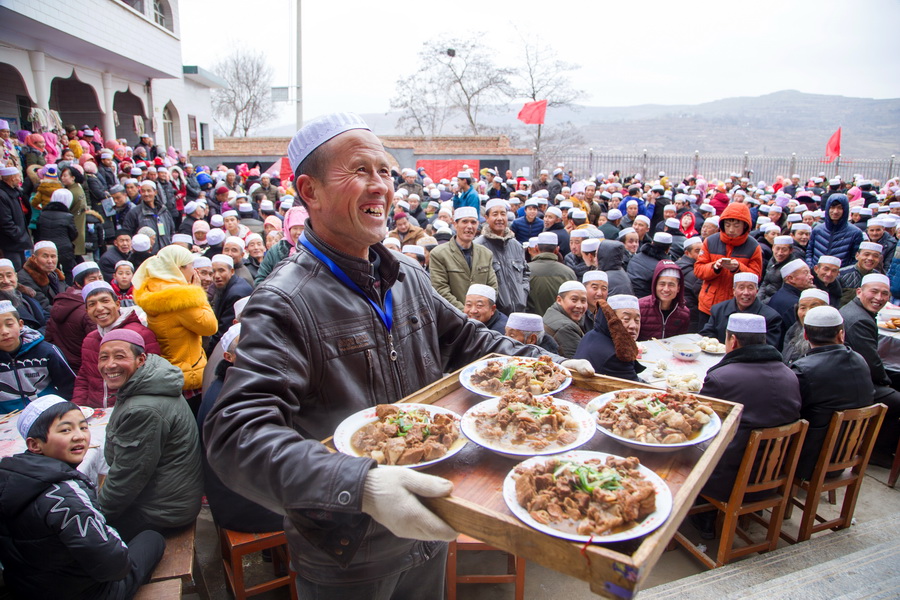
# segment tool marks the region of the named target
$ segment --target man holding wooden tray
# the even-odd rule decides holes
[[[209,462],[225,484],[246,497],[284,515],[300,598],[397,599],[436,596],[443,593],[447,542],[457,533],[419,503],[417,497],[444,497],[452,492],[451,482],[400,467],[375,467],[375,460],[331,453],[319,440],[329,437],[345,417],[379,403],[393,403],[490,352],[535,357],[545,353],[538,347],[520,344],[471,320],[435,292],[426,272],[416,263],[385,248],[386,219],[394,191],[389,160],[381,142],[356,114],[332,114],[307,123],[293,138],[287,151],[296,176],[295,187],[310,216],[294,254],[281,263],[253,294],[242,315],[240,351],[205,425]],[[594,373],[587,361],[570,361],[566,366],[585,373]]]

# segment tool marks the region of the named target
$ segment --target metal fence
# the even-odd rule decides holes
[[[829,163],[825,163],[822,158],[791,156],[786,157],[739,155],[703,155],[699,153],[685,155],[640,153],[605,154],[592,153],[560,154],[549,164],[542,165],[539,159],[534,162],[535,174],[543,168],[551,169],[561,162],[567,171],[571,169],[577,178],[586,178],[599,173],[608,174],[617,169],[623,176],[641,173],[645,180],[656,179],[660,171],[664,171],[670,178],[678,179],[688,176],[701,176],[708,180],[727,178],[733,173],[749,177],[754,184],[761,180],[771,184],[778,175],[788,177],[796,172],[804,180],[822,173],[828,178],[840,174],[846,179],[854,174],[860,173],[866,178],[884,182],[895,175],[895,157],[880,159],[851,159],[840,157]]]

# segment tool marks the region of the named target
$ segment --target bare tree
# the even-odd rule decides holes
[[[275,110],[271,100],[271,84],[273,76],[272,68],[266,63],[265,54],[238,47],[229,55],[220,61],[211,70],[229,83],[226,89],[213,90],[212,101],[216,124],[229,136],[234,136],[240,131],[242,137],[246,137],[251,129],[271,121],[275,115]]]
[[[489,48],[479,42],[480,34],[473,34],[466,38],[439,38],[426,42],[419,53],[420,67],[416,74],[397,82],[397,94],[392,101],[392,107],[403,111],[398,126],[404,124],[407,130],[439,133],[446,120],[454,113],[459,113],[465,120],[464,129],[474,135],[480,135],[483,125],[479,118],[492,107],[506,102],[513,94],[509,80],[513,73],[510,69],[498,67],[491,56]]]
[[[516,71],[514,81],[516,97],[526,98],[532,101],[547,100],[547,108],[574,107],[574,101],[585,96],[584,92],[572,86],[570,82],[571,74],[581,66],[559,60],[552,47],[535,44],[523,38],[522,68]],[[544,127],[539,124],[532,139],[536,154],[545,161],[549,158],[542,155],[542,147]],[[562,127],[554,136],[554,152],[557,152],[559,132],[573,131],[574,127]]]

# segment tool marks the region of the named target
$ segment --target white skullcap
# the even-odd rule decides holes
[[[867,221],[866,225],[867,227],[876,226],[880,226],[884,227],[888,225],[887,224],[885,218],[880,216],[871,218]]]
[[[63,204],[67,209],[70,208],[73,200],[73,194],[68,189],[64,188],[59,188],[53,192],[51,197],[50,202],[57,202]]]
[[[618,235],[618,239],[621,239],[631,233],[636,233],[636,230],[632,227],[628,227],[619,231]]]
[[[0,268],[8,267],[9,268],[14,268],[14,266],[11,260],[4,258],[0,258]]]
[[[198,207],[199,206],[197,202],[191,201],[184,206],[184,214],[189,215],[193,213]]]
[[[507,211],[508,207],[508,204],[505,200],[501,199],[491,199],[486,203],[485,208],[485,213],[488,213],[491,209],[496,207],[500,207]],[[438,191],[438,198],[440,194]]]
[[[608,282],[608,274],[604,271],[596,270],[592,270],[584,273],[582,281],[585,284],[592,281],[599,281]]]
[[[189,245],[193,245],[193,240],[191,235],[183,234],[174,234],[172,237],[172,243],[186,243]]]
[[[86,261],[81,263],[74,266],[72,270],[72,274],[73,278],[84,272],[92,270],[100,270],[99,266],[96,262],[90,261]]]
[[[761,315],[749,313],[734,313],[729,316],[726,329],[731,332],[736,333],[767,333],[766,318]]]
[[[862,208],[863,207],[858,206],[854,206],[850,208],[850,213],[853,214],[858,214],[861,212]]]
[[[458,221],[464,218],[469,218],[478,219],[478,214],[477,210],[473,207],[467,206],[462,207],[458,208],[454,211],[454,221]]]
[[[552,232],[541,232],[537,237],[537,243],[539,244],[552,245],[557,246],[559,242],[557,234]]]
[[[292,138],[288,147],[288,157],[291,165],[292,171],[296,172],[301,162],[317,148],[329,140],[340,134],[350,130],[359,129],[370,130],[369,126],[357,115],[353,113],[333,113],[307,122]]]
[[[253,209],[251,205],[247,203],[243,203],[237,206],[238,213],[252,213]]]
[[[210,225],[213,227],[222,227],[224,224],[224,219],[222,215],[218,214],[214,215],[210,218]]]
[[[471,179],[472,175],[467,171],[459,171],[457,175],[457,179]]]
[[[586,292],[585,286],[581,283],[577,281],[566,281],[560,285],[558,291],[558,295],[573,291],[577,291]]]
[[[50,394],[40,397],[26,405],[19,416],[17,423],[17,429],[22,438],[27,438],[29,431],[34,423],[40,416],[45,411],[55,405],[69,401],[59,396]]]
[[[862,208],[859,210],[859,214],[863,216],[870,216],[870,218],[873,214],[873,212],[871,208]]]
[[[859,250],[865,250],[879,252],[879,253],[883,251],[883,246],[877,243],[864,241],[859,244]]]
[[[435,188],[430,191],[429,194],[432,199],[437,199],[441,197],[441,193],[439,189]]]
[[[585,229],[574,229],[570,234],[570,238],[586,238],[590,237],[589,232]]]
[[[245,243],[243,239],[237,236],[229,236],[224,240],[224,245],[235,244],[239,246],[243,251],[245,248]]]
[[[811,228],[808,224],[804,223],[795,223],[794,225],[793,223],[791,230],[792,232],[797,231],[804,231],[811,232]]]
[[[800,214],[793,213],[789,215],[788,214],[787,221],[789,223],[796,223],[801,222],[802,218]]]
[[[538,205],[537,199],[533,198],[530,198],[525,201],[524,207],[530,207],[532,206],[537,207]]]
[[[438,220],[434,221],[433,226],[435,230],[447,229],[451,228],[449,224],[442,220]],[[449,212],[447,211],[440,211],[443,212]]]
[[[468,289],[466,295],[478,295],[487,298],[493,302],[496,302],[496,292],[493,287],[481,284],[472,284]]]
[[[619,294],[608,297],[607,302],[613,310],[626,309],[630,309],[639,310],[638,298],[632,295],[620,294]]]
[[[544,332],[543,321],[541,316],[528,313],[515,312],[510,314],[507,323],[507,328],[518,330],[525,332]]]
[[[744,272],[739,272],[734,275],[733,282],[736,286],[736,284],[742,282],[750,282],[758,286],[759,280],[758,276],[754,273]]]
[[[551,206],[545,211],[545,215],[553,215],[561,219],[562,217],[562,212],[559,207],[553,206]]]
[[[711,205],[707,203],[705,203],[700,205],[699,210],[702,212],[706,212],[715,213],[715,208]]]
[[[241,324],[237,323],[230,326],[228,330],[223,335],[221,339],[221,347],[223,352],[229,351],[229,347],[231,346],[235,339],[239,338],[241,330]]]
[[[611,209],[607,214],[607,219],[610,221],[614,221],[622,218],[622,212],[617,209]]]
[[[793,238],[788,235],[779,235],[774,238],[773,245],[793,245]]]
[[[405,254],[409,253],[424,257],[425,255],[425,250],[423,247],[416,245],[403,245],[401,251],[401,252]]]
[[[239,213],[235,210],[229,210],[222,213],[222,215],[223,219],[227,217],[239,217]]]
[[[212,265],[218,263],[227,264],[229,267],[234,268],[234,262],[232,257],[228,255],[223,254],[219,254],[212,257],[211,261]]]
[[[254,240],[259,240],[257,241],[263,242],[264,241],[261,235],[256,233],[250,233],[246,238],[244,241],[247,246],[250,242]]]
[[[96,289],[105,289],[111,292],[115,295],[115,293],[111,285],[104,280],[100,280],[91,282],[84,286],[84,287],[81,291],[82,300],[86,301],[88,296]]]
[[[571,200],[564,200],[560,202],[559,207],[562,209],[572,209],[574,205]]]
[[[841,266],[841,260],[833,256],[823,255],[819,257],[817,264],[828,264],[839,267]]]
[[[626,202],[626,208],[632,206],[638,206],[638,201],[633,199]]]
[[[45,241],[39,241],[34,244],[34,253],[42,249],[47,248],[53,249],[55,252],[57,249],[55,243],[51,241],[43,240]]]
[[[804,260],[800,259],[795,259],[788,263],[780,269],[780,271],[782,278],[786,278],[796,271],[802,268],[807,266]]]
[[[761,228],[762,232],[764,233],[768,233],[770,231],[776,231],[780,232],[782,230],[781,229],[777,224],[773,223],[768,223]]]
[[[688,238],[684,241],[683,248],[686,249],[693,246],[693,245],[702,244],[703,241],[701,237],[697,236],[693,236],[695,237]]]
[[[829,305],[830,299],[828,293],[823,290],[814,287],[802,291],[799,299],[812,298],[819,299]]]
[[[587,214],[584,210],[580,209],[575,209],[571,211],[570,215],[572,219],[587,219]]]
[[[888,204],[889,208],[900,208],[900,201],[893,201]]]
[[[843,324],[843,318],[840,312],[835,308],[826,304],[825,306],[818,306],[811,309],[806,313],[804,320],[804,326],[821,327],[835,327]]]
[[[396,205],[407,210],[410,208],[410,204],[407,201],[403,200],[399,200]]]
[[[653,237],[653,242],[661,244],[670,244],[673,242],[673,238],[671,234],[666,232],[656,232]]]
[[[0,177],[5,177],[20,174],[20,172],[18,168],[10,166],[8,167],[0,167]]]
[[[198,256],[193,259],[193,264],[192,262],[194,268],[206,268],[211,267],[211,261],[208,257],[202,256]]]
[[[720,221],[720,217],[718,216],[714,216],[709,218],[704,221],[704,224],[709,223],[717,227],[719,226]]]
[[[587,238],[582,244],[581,248],[582,252],[595,252],[599,247],[602,241],[598,238]]]
[[[393,246],[400,250],[401,244],[397,238],[391,237],[387,237],[382,242],[384,246]]]
[[[141,252],[145,252],[150,250],[151,246],[151,241],[148,235],[142,234],[135,234],[132,239],[132,248],[136,251]]]
[[[293,199],[291,198],[286,197],[286,199],[282,200],[279,204],[279,208],[286,211],[293,207]]]
[[[634,222],[635,223],[640,222],[638,221],[644,222],[648,227],[650,224],[650,218],[645,215],[639,215],[635,217]]]
[[[763,226],[771,223],[772,222],[770,218],[764,216],[760,216],[757,220],[757,226],[761,231],[763,227]]]
[[[667,204],[669,205],[665,205],[663,209],[664,211],[668,211],[670,210],[674,212],[677,211],[677,207],[676,206],[672,204]]]
[[[0,314],[4,314],[16,311],[16,309],[10,301],[6,300],[0,300]]]
[[[842,183],[841,178],[837,177],[829,180],[829,185],[832,186],[838,186]]]
[[[207,234],[207,241],[210,246],[215,246],[221,244],[223,244],[227,236],[227,235],[222,229],[216,228],[212,228]]]
[[[243,311],[251,296],[247,296],[238,300],[234,304],[234,313],[236,319],[240,319]],[[227,345],[222,347],[227,349]]]
[[[890,287],[890,279],[886,275],[875,273],[871,273],[863,277],[861,282],[860,287],[864,286],[868,284],[873,284],[880,283]]]
[[[271,200],[265,199],[260,201],[259,206],[261,211],[274,211],[274,204]]]

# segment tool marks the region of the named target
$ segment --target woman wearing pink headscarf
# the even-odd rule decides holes
[[[855,186],[849,189],[847,194],[849,202],[850,207],[860,206],[861,207],[865,205],[865,200],[862,196],[862,192],[860,188]]]
[[[287,211],[283,223],[284,238],[267,251],[260,265],[255,281],[255,285],[259,285],[278,264],[296,251],[296,244],[305,227],[306,221],[309,216],[306,209],[296,205]]]
[[[42,134],[45,141],[45,146],[46,158],[48,162],[57,162],[61,154],[61,149],[58,136],[54,133],[50,132],[46,132]]]
[[[25,168],[35,165],[43,166],[47,164],[47,160],[45,148],[46,144],[44,137],[40,134],[32,133],[26,136],[24,142],[23,153],[25,161]]]

